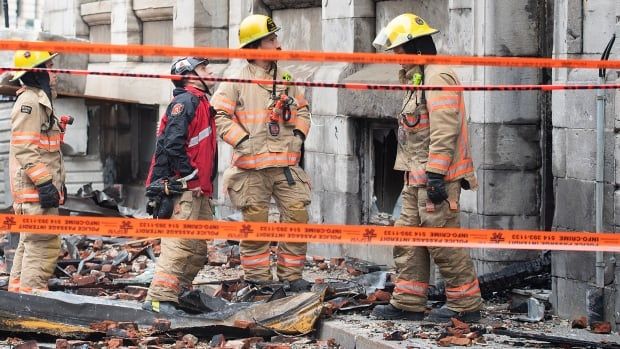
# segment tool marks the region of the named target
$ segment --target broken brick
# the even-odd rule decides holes
[[[170,329],[171,325],[171,324],[170,320],[164,319],[155,319],[151,329],[154,332],[164,332]]]
[[[314,263],[318,265],[319,264],[321,264],[325,262],[325,258],[321,256],[313,256],[312,258]]]
[[[451,342],[452,345],[463,346],[469,346],[471,343],[471,339],[463,337],[458,338],[456,337],[452,337]]]
[[[133,330],[137,331],[138,329],[138,325],[132,322],[118,322],[117,325],[118,328],[126,330]]]
[[[78,286],[83,286],[95,284],[98,278],[94,275],[90,275],[82,276],[76,275],[72,277],[72,282],[76,284]]]
[[[109,273],[110,272],[113,270],[113,265],[111,264],[103,264],[101,267],[101,271],[105,273]]]
[[[326,263],[319,263],[318,266],[319,270],[327,270],[328,268],[328,264]]]
[[[321,348],[331,348],[336,347],[336,342],[334,338],[329,338],[331,339],[323,340],[317,340],[317,345]]]
[[[391,298],[391,294],[388,292],[382,290],[379,290],[375,291],[373,295],[374,295],[377,301],[381,301],[385,302],[390,300]]]
[[[109,320],[105,320],[97,323],[91,323],[89,327],[94,330],[100,332],[105,332],[109,329],[117,327],[117,323],[113,321]]]
[[[447,347],[452,345],[452,337],[448,336],[449,337],[446,337],[439,339],[438,344],[441,346]]]
[[[244,320],[235,320],[233,326],[236,327],[244,329],[254,328],[255,326],[255,322]]]
[[[403,334],[401,331],[397,330],[389,333],[384,333],[383,338],[384,336],[384,340],[393,341],[400,341],[404,339]]]
[[[198,339],[197,337],[191,334],[187,334],[182,337],[183,342],[185,342],[187,348],[193,348],[197,345],[199,340]]]
[[[352,276],[359,276],[363,273],[362,272],[350,266],[347,266],[347,272]]]
[[[455,318],[453,318],[451,319],[452,323],[452,326],[457,329],[462,330],[466,333],[472,332],[471,331],[469,325]]]
[[[580,316],[582,317],[577,318],[572,321],[571,326],[573,328],[579,329],[583,329],[587,328],[587,318],[584,316]]]
[[[108,349],[115,349],[121,347],[123,344],[123,340],[120,338],[110,338],[112,339],[108,339],[106,344]]]
[[[120,293],[116,294],[117,298],[121,300],[140,301],[146,297],[146,292],[142,293],[144,294],[136,294],[124,293]]]
[[[103,243],[102,239],[98,239],[93,242],[93,250],[97,251],[102,249],[103,245]]]
[[[611,333],[611,326],[609,322],[596,322],[591,325],[592,332],[599,334],[607,334]]]
[[[330,259],[330,265],[334,267],[338,267],[342,265],[344,262],[344,258],[340,257],[334,257]]]
[[[15,349],[37,349],[39,348],[38,343],[34,340],[30,340],[22,343],[13,347]]]
[[[67,340],[66,339],[62,339],[58,338],[60,339],[56,339],[55,348],[58,349],[69,349],[69,344]]]

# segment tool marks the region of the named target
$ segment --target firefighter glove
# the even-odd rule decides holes
[[[51,180],[36,186],[37,191],[38,191],[41,208],[52,208],[59,207],[60,195],[57,189],[53,184]]]
[[[430,172],[427,172],[427,179],[428,177],[427,186],[427,195],[433,204],[437,205],[448,199],[448,195],[446,191],[444,179],[444,175],[434,173]]]

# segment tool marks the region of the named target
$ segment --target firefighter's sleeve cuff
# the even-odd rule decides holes
[[[223,135],[223,140],[234,147],[238,145],[240,141],[248,135],[240,126],[235,123],[233,123],[231,128]]]
[[[38,163],[33,166],[28,167],[25,171],[29,178],[35,185],[39,185],[52,180],[53,179],[51,174],[43,163]]]
[[[452,161],[451,157],[447,155],[434,153],[430,153],[426,167],[426,171],[429,172],[436,173],[444,175],[446,174],[450,165]]]
[[[310,130],[310,123],[305,120],[301,119],[298,119],[295,125],[295,130],[301,132],[304,136],[306,139]]]

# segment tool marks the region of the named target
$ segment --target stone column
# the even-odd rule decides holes
[[[462,226],[471,228],[536,229],[540,228],[541,154],[540,145],[541,95],[537,92],[470,92],[465,94],[468,110],[473,155],[480,187],[477,192],[465,191],[461,194],[462,210]],[[484,56],[540,56],[540,14],[545,6],[536,2],[518,2],[507,0],[485,2],[452,0],[450,4],[451,18],[451,36],[457,38],[462,31],[470,32],[469,48],[461,46],[462,53]],[[478,66],[459,69],[461,79],[476,84],[492,85],[501,84],[539,84],[542,80],[541,71],[536,69],[504,68]],[[540,253],[536,251],[479,249],[472,249],[471,253],[476,263],[478,274],[496,271],[514,262],[536,258]],[[460,18],[460,23],[451,17]],[[451,40],[452,45],[460,45]]]
[[[129,45],[142,43],[141,22],[136,16],[133,10],[132,4],[132,0],[112,0],[111,29],[111,44]],[[111,60],[117,62],[137,62],[141,61],[141,56],[112,55]]]
[[[43,30],[52,34],[68,36],[74,36],[83,39],[88,39],[89,35],[89,27],[82,19],[80,12],[80,7],[84,0],[59,0],[57,1],[46,1],[44,5],[44,14],[42,20]]]
[[[174,46],[192,46],[227,47],[229,31],[228,29],[229,11],[229,1],[223,0],[180,0],[175,1],[174,12],[174,20],[173,25],[174,29],[173,42]]]

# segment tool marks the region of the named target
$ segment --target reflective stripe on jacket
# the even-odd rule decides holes
[[[310,129],[310,115],[307,102],[302,91],[299,87],[278,85],[275,92],[278,96],[283,93],[293,98],[290,121],[278,120],[279,133],[272,135],[268,128],[270,111],[274,104],[271,91],[274,86],[270,85],[222,83],[212,98],[212,104],[217,112],[216,118],[217,132],[224,141],[233,146],[232,165],[242,169],[259,169],[273,167],[284,167],[297,165],[301,155],[301,142],[295,140],[294,129],[307,136]],[[243,79],[273,79],[273,70],[268,71],[248,62],[240,71],[236,77]],[[282,79],[287,73],[278,68],[278,76]]]

